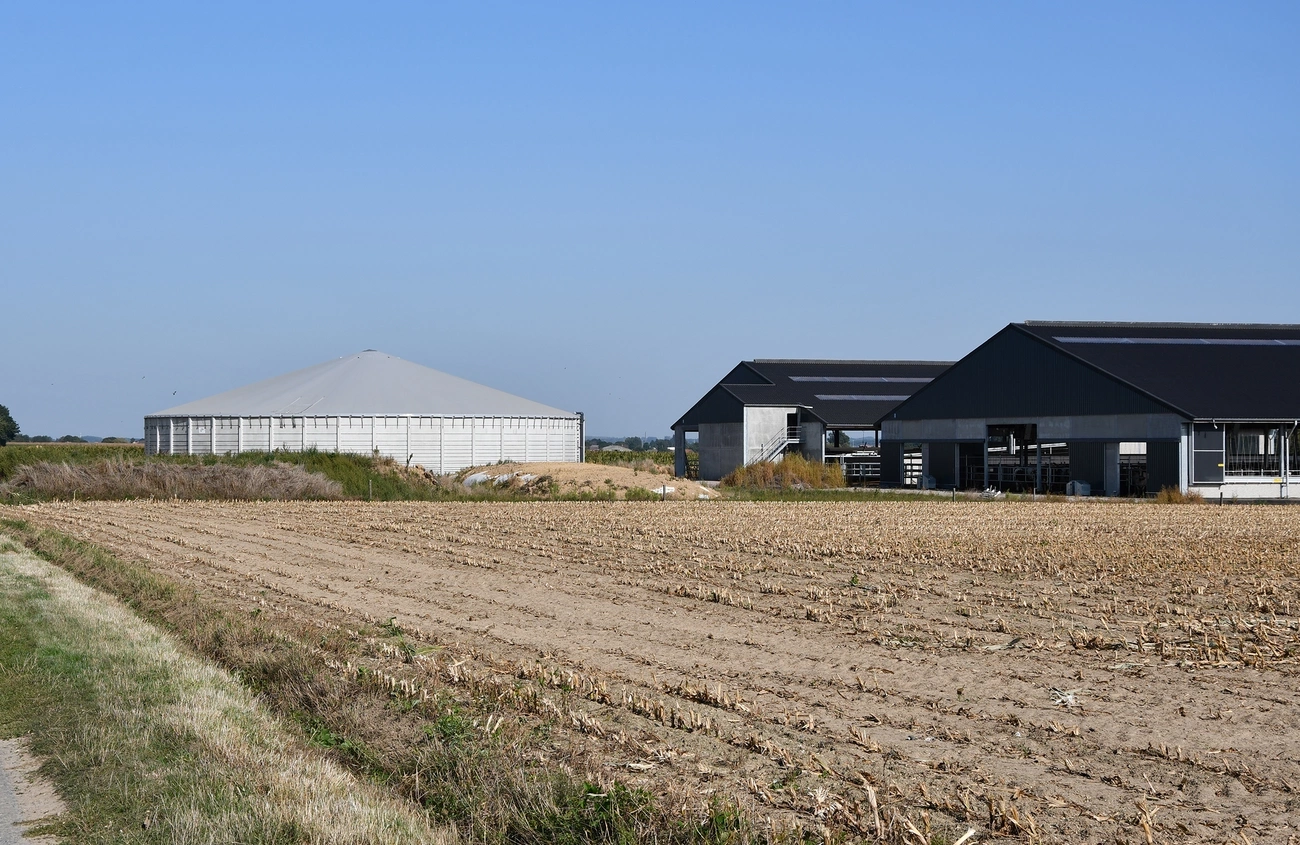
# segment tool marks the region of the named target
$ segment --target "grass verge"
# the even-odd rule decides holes
[[[37,829],[75,843],[419,843],[444,841],[417,812],[366,784],[322,755],[310,753],[227,672],[183,652],[170,638],[104,595],[0,536],[0,735],[29,737],[32,750],[43,761],[41,773],[55,783],[69,810]],[[137,580],[154,601],[177,596],[177,590]]]
[[[521,706],[536,698],[515,687],[424,687],[418,696],[397,694],[396,681],[376,668],[375,655],[405,654],[409,659],[424,650],[392,622],[357,632],[255,606],[250,610],[220,604],[213,598],[91,545],[16,520],[0,519],[0,526],[42,556],[98,588],[118,596],[138,612],[234,674],[277,714],[300,727],[305,738],[362,779],[404,799],[458,839],[478,843],[589,843],[654,841],[661,843],[744,843],[760,838],[732,804],[719,798],[703,813],[684,814],[679,807],[583,768],[582,757],[564,744],[562,723]],[[211,841],[335,841],[286,838],[299,834],[291,830],[277,839],[260,835]],[[112,817],[123,822],[153,805],[148,800]],[[220,782],[178,787],[178,792],[220,790]],[[84,841],[210,841],[208,839],[165,839]],[[404,841],[389,836],[346,841]],[[104,754],[116,753],[112,743],[97,743]]]

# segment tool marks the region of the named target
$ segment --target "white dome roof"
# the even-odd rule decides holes
[[[243,417],[254,416],[314,416],[383,415],[549,417],[577,418],[577,413],[567,412],[463,379],[378,351],[367,350],[151,414],[164,417],[193,416]]]

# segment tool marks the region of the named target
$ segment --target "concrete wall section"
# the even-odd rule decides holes
[[[745,462],[744,423],[700,423],[698,444],[700,468],[699,473],[701,480],[719,480]]]
[[[787,431],[789,415],[797,410],[793,407],[746,406],[744,409],[745,451],[744,463],[748,464],[761,459],[764,446]]]
[[[807,460],[820,463],[825,461],[826,432],[823,423],[815,421],[808,421],[801,424],[799,432],[800,446],[800,452]]]

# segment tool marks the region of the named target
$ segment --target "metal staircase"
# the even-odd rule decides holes
[[[785,452],[790,445],[798,444],[800,440],[798,426],[786,426],[777,432],[759,448],[758,454],[751,463],[767,461],[774,461]]]

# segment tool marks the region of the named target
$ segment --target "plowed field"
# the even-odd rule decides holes
[[[927,502],[848,504],[538,502],[521,504],[201,503],[102,503],[45,505],[0,511],[107,547],[239,604],[339,620],[395,620],[441,651],[408,670],[490,690],[531,688],[617,777],[663,792],[736,794],[760,816],[871,838],[881,826],[951,842],[967,830],[1053,842],[1300,842],[1300,593],[1300,508]]]

